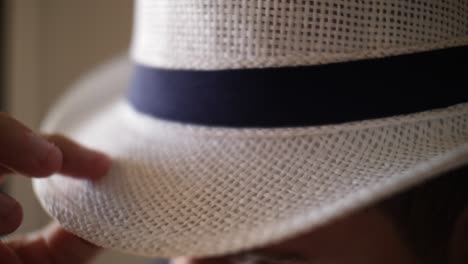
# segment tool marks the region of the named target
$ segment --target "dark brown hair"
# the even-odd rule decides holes
[[[424,263],[449,263],[450,253],[450,246],[453,235],[454,228],[458,219],[468,204],[468,165],[461,168],[448,172],[436,178],[412,188],[381,203],[385,211],[389,214],[401,231],[402,236],[409,246]]]

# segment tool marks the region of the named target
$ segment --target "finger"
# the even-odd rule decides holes
[[[49,250],[53,260],[55,260],[55,263],[67,263],[74,264],[83,263],[87,262],[96,256],[100,249],[100,248],[82,239],[77,237],[69,232],[63,229],[59,224],[54,222],[47,227],[44,233],[44,237],[48,244]]]
[[[62,155],[59,149],[42,137],[36,134],[19,122],[5,114],[0,113],[0,165],[5,168],[14,171],[27,175],[40,177],[49,175],[59,170],[62,160]]]
[[[17,238],[5,241],[6,245],[13,250],[23,263],[39,263],[70,264],[79,264],[86,263],[94,257],[99,252],[99,248],[77,237],[66,231],[56,223],[53,223],[41,231],[23,238]]]
[[[84,147],[60,135],[51,135],[46,137],[49,141],[55,144],[61,151],[63,156],[62,165],[60,172],[70,176],[79,178],[98,179],[104,176],[109,170],[111,163],[110,159],[104,154]]]
[[[0,192],[0,235],[7,234],[12,232],[18,228],[21,223],[22,219],[22,209],[19,203],[11,197],[5,194]]]
[[[16,255],[13,250],[6,246],[1,243],[0,244],[0,263],[5,264],[20,264],[20,260],[19,259]]]

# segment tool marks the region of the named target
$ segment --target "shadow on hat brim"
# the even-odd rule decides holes
[[[245,129],[206,127],[163,121],[138,113],[123,98],[131,71],[131,63],[124,58],[119,58],[95,71],[79,82],[51,111],[44,125],[45,131],[62,133],[85,145],[105,152],[113,157],[114,163],[109,175],[97,184],[56,175],[51,178],[34,180],[34,188],[43,207],[69,231],[99,246],[138,255],[157,257],[171,257],[183,255],[208,256],[225,254],[269,244],[307,231],[448,171],[468,163],[468,103],[447,108],[401,116],[325,126],[271,129]]]

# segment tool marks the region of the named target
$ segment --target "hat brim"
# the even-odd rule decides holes
[[[176,123],[155,119],[137,112],[123,100],[131,71],[131,63],[123,57],[98,69],[79,82],[52,110],[43,126],[45,131],[62,133],[85,145],[108,153],[115,160],[111,172],[102,181],[95,183],[55,175],[49,178],[34,180],[34,189],[43,207],[69,231],[99,246],[138,255],[160,257],[171,257],[183,255],[200,256],[213,256],[261,246],[290,237],[309,230],[445,172],[468,163],[468,104],[456,105],[448,108],[396,117],[316,127],[265,129],[258,128],[246,129],[207,127]]]

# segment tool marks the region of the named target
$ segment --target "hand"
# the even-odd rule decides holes
[[[83,147],[60,135],[41,136],[36,134],[22,124],[5,114],[0,114],[0,177],[4,177],[6,173],[14,172],[31,177],[45,177],[57,172],[68,175],[72,177],[90,180],[97,180],[106,174],[110,166],[111,160],[101,153]],[[98,248],[64,230],[57,223],[53,223],[41,231],[19,238],[7,239],[0,243],[0,263],[9,264],[32,263],[38,264],[79,263],[84,263],[92,258],[97,253]],[[21,206],[12,198],[0,192],[0,235],[4,235],[12,232],[17,229],[21,222],[22,218]]]

